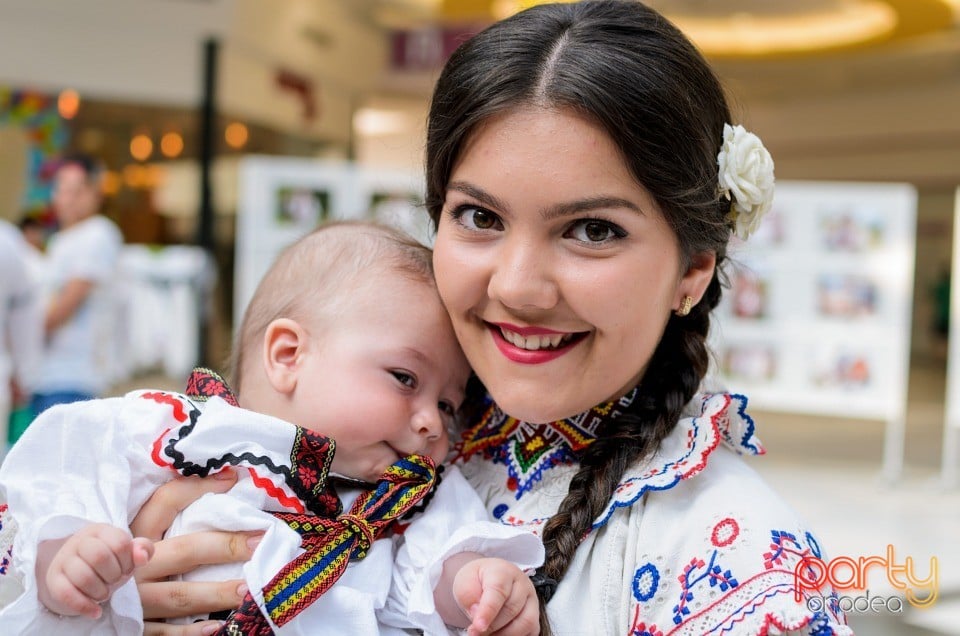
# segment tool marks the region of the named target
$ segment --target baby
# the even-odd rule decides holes
[[[37,419],[0,468],[0,481],[19,527],[13,547],[15,562],[25,579],[25,594],[0,612],[0,621],[19,632],[69,628],[70,633],[141,633],[141,609],[131,575],[152,556],[152,542],[128,535],[129,522],[156,487],[180,474],[205,476],[235,469],[240,479],[228,493],[207,495],[182,512],[167,537],[209,529],[261,531],[264,537],[241,573],[249,589],[245,603],[229,620],[244,631],[267,628],[284,633],[387,633],[408,628],[443,634],[450,628],[469,628],[469,634],[523,626],[523,633],[538,634],[536,594],[525,572],[539,566],[544,550],[535,536],[489,521],[479,499],[455,468],[448,468],[436,489],[433,465],[442,463],[470,371],[433,284],[430,251],[389,228],[361,223],[340,223],[323,227],[285,250],[259,285],[243,319],[235,352],[236,398],[214,374],[194,374],[188,395],[153,391],[53,408]],[[240,578],[235,564],[193,572],[192,577],[213,580]],[[37,600],[56,615],[37,611]],[[374,540],[388,528],[389,541]]]

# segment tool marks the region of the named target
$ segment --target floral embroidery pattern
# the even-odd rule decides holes
[[[4,575],[7,574],[8,569],[12,561],[12,546],[10,546],[5,552],[0,559],[0,575]]]
[[[708,556],[692,556],[672,585],[665,585],[657,578],[654,586],[652,574],[659,571],[651,562],[641,567],[634,574],[633,596],[637,603],[629,636],[656,632],[647,627],[651,616],[656,614],[654,599],[674,598],[675,602],[671,609],[673,628],[662,635],[699,634],[741,634],[765,635],[772,628],[784,631],[801,630],[807,636],[834,636],[852,634],[842,627],[845,623],[836,603],[831,603],[827,611],[810,612],[803,602],[794,603],[794,569],[803,557],[812,554],[819,555],[819,547],[809,533],[804,533],[806,543],[798,539],[799,534],[779,529],[770,530],[769,550],[758,556],[755,573],[744,578],[722,564],[730,550],[741,540],[740,521],[733,517],[726,517],[715,523],[709,533],[709,542],[713,547]],[[777,598],[776,611],[771,611],[767,602]],[[738,561],[738,567],[745,565]]]
[[[789,562],[797,562],[805,557],[810,555],[811,550],[801,545],[795,535],[786,531],[772,530],[771,535],[770,551],[764,554],[764,565],[768,570],[778,566],[783,566]],[[813,554],[819,558],[819,554],[815,553]]]
[[[716,587],[725,592],[729,589],[738,587],[739,583],[729,569],[725,570],[717,564],[718,556],[718,551],[714,551],[711,555],[709,565],[702,559],[694,557],[684,569],[683,573],[678,577],[681,587],[681,597],[678,603],[673,608],[674,615],[673,620],[676,625],[682,624],[685,616],[690,614],[689,603],[695,599],[694,589],[706,581],[711,588]]]
[[[646,623],[640,622],[634,626],[630,632],[631,636],[663,636],[663,632],[658,629],[654,623],[647,627]]]
[[[3,532],[5,525],[9,526],[11,522],[4,520],[4,515],[8,510],[8,504],[0,504],[0,539],[9,539],[9,543],[7,549],[0,553],[0,575],[6,575],[12,562],[12,552],[13,548],[12,541],[12,528],[8,528],[7,534]],[[0,549],[8,541],[0,540]],[[3,536],[10,533],[10,537]]]

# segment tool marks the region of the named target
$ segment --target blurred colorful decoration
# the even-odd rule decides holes
[[[63,151],[68,141],[69,132],[58,110],[57,98],[34,91],[24,90],[14,90],[0,85],[0,126],[11,126],[21,128],[26,132],[30,145],[29,149],[27,182],[22,203],[22,208],[32,210],[46,208],[50,198],[51,178],[55,168],[54,161]]]

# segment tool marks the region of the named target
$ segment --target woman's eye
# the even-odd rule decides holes
[[[585,219],[574,223],[568,231],[568,235],[576,240],[586,243],[603,243],[615,239],[624,237],[626,234],[622,229],[608,222],[594,219]]]
[[[452,214],[459,223],[469,229],[480,230],[498,229],[501,225],[499,217],[495,213],[479,208],[471,206],[461,206],[454,210]]]
[[[410,388],[417,388],[417,378],[411,373],[399,370],[394,370],[390,372],[399,383]]]

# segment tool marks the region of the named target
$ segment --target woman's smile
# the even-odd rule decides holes
[[[570,351],[585,338],[588,332],[570,333],[558,332],[542,328],[534,327],[523,328],[519,327],[508,328],[503,325],[494,323],[487,323],[492,338],[500,352],[509,360],[523,364],[541,364],[557,359]]]

